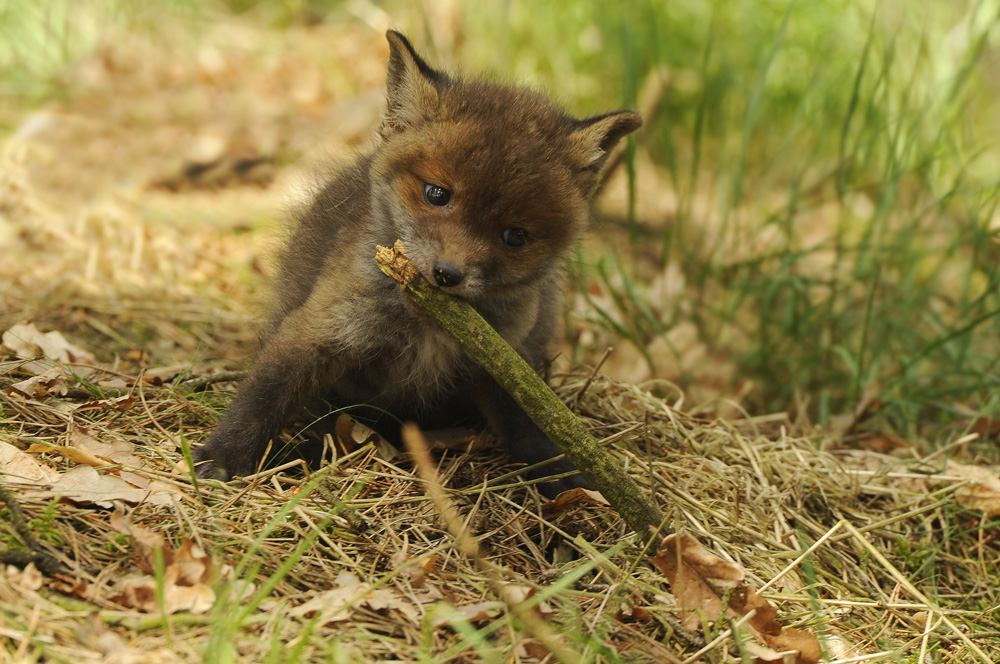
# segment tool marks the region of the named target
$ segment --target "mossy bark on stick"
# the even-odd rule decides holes
[[[377,247],[376,262],[383,272],[394,279],[413,301],[423,309],[447,332],[520,404],[527,414],[602,494],[636,532],[647,539],[661,526],[664,516],[655,504],[641,492],[638,486],[597,442],[582,423],[516,351],[464,300],[449,295],[427,282],[406,256],[403,244],[398,240],[393,248]]]

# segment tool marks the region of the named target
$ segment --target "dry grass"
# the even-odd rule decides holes
[[[79,465],[57,452],[81,426],[100,442],[126,442],[137,458],[99,468],[100,476],[127,478],[134,487],[153,481],[171,497],[160,505],[145,497],[124,508],[132,523],[162,535],[174,551],[188,538],[212,555],[216,599],[204,615],[139,613],[120,597],[125,578],[143,568],[140,547],[113,525],[112,511],[80,500],[53,503],[52,492],[14,475],[6,476],[44,549],[66,568],[59,580],[32,581],[29,574],[10,572],[1,581],[5,652],[51,661],[196,661],[207,646],[216,654],[231,647],[246,661],[317,661],[339,651],[347,660],[462,661],[475,658],[530,661],[539,652],[538,629],[501,611],[497,584],[531,588],[544,600],[545,624],[563,633],[562,646],[597,661],[681,661],[713,640],[725,625],[706,625],[703,634],[682,630],[669,588],[613,511],[590,503],[550,512],[534,490],[509,479],[486,481],[506,474],[502,456],[481,451],[445,453],[437,459],[438,472],[465,531],[477,537],[488,567],[462,554],[407,457],[387,458],[370,444],[340,458],[311,479],[291,470],[265,473],[245,486],[192,485],[176,443],[201,440],[220,400],[170,383],[158,386],[126,374],[97,372],[90,382],[109,376],[124,378],[125,386],[100,395],[133,394],[128,408],[74,406],[95,401],[93,391],[71,381],[67,395],[28,401],[5,390],[2,441],[20,448],[42,443],[58,449],[30,457],[61,474]],[[995,661],[1000,655],[993,570],[1000,553],[990,520],[960,506],[955,494],[967,481],[948,472],[944,462],[827,448],[829,440],[787,434],[788,423],[769,418],[711,422],[689,417],[646,391],[584,372],[556,376],[559,394],[575,405],[598,437],[618,436],[612,450],[667,513],[671,529],[692,533],[718,554],[741,565],[779,609],[785,622],[823,635],[832,660],[881,653],[910,656],[927,647],[939,662]],[[313,598],[326,597],[331,611],[344,607],[323,594],[338,584],[361,583],[342,617],[294,611]],[[734,642],[723,638],[700,661],[726,661]],[[277,646],[299,648],[299,660],[267,659]],[[240,602],[229,596],[234,578],[251,584]],[[465,621],[436,624],[454,606]],[[381,590],[378,602],[361,599],[373,587]],[[161,591],[169,601],[173,588],[168,574]],[[16,369],[5,374],[5,386],[19,376]],[[489,609],[465,608],[492,599]],[[803,561],[799,553],[820,542]],[[106,625],[121,639],[103,636]],[[8,549],[18,542],[8,531]]]
[[[212,375],[235,368],[252,341],[252,323],[283,203],[301,191],[301,173],[287,166],[334,126],[336,139],[320,148],[321,159],[358,142],[373,120],[384,57],[379,34],[341,26],[251,35],[239,24],[202,35],[202,51],[157,53],[157,47],[121,40],[80,65],[83,74],[64,100],[23,121],[23,130],[4,144],[0,172],[0,329],[31,318],[42,331],[58,330],[103,362],[65,366],[68,376],[27,398],[9,387],[31,376],[24,361],[7,354],[0,365],[0,437],[4,485],[12,490],[40,547],[65,568],[58,580],[10,567],[0,578],[0,655],[5,661],[126,662],[217,661],[553,661],[731,662],[740,652],[724,621],[686,631],[670,588],[612,511],[591,502],[555,510],[513,476],[500,453],[453,450],[435,458],[455,519],[477,538],[483,561],[464,554],[408,458],[363,445],[310,477],[293,468],[263,474],[243,487],[191,482],[183,448],[202,442],[230,398],[232,383],[211,383]],[[961,452],[964,439],[935,457],[922,459],[905,443],[886,455],[852,448],[783,416],[705,419],[686,414],[669,384],[632,385],[564,367],[552,383],[667,513],[669,529],[693,534],[717,554],[741,565],[789,624],[821,635],[830,661],[1000,662],[1000,593],[997,589],[996,493],[946,458]],[[91,499],[57,500],[47,485],[91,462],[105,483]],[[311,55],[333,44],[346,45],[329,70],[318,71]],[[260,64],[240,46],[248,42],[286,55]],[[25,539],[9,522],[1,534],[7,551],[24,549]],[[167,601],[203,608],[164,616]],[[259,99],[292,99],[291,106],[254,106]],[[244,108],[242,116],[218,118],[219,107]],[[159,558],[150,551],[156,533],[165,539]],[[276,124],[285,128],[279,139],[259,131]],[[240,158],[268,167],[241,171]],[[164,95],[162,81],[187,92]],[[108,160],[109,145],[129,147]],[[206,181],[196,167],[214,164]],[[182,567],[195,576],[179,583]]]

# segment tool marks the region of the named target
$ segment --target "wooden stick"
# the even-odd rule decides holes
[[[404,292],[462,346],[520,405],[526,413],[579,470],[605,497],[636,533],[646,540],[659,530],[665,517],[658,508],[590,434],[583,424],[515,350],[464,300],[449,295],[429,283],[408,259],[403,244],[398,240],[393,248],[377,247],[376,262],[383,272],[397,281]]]

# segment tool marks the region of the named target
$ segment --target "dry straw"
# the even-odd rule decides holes
[[[407,456],[392,457],[371,444],[338,456],[316,481],[309,481],[296,466],[262,473],[242,487],[203,483],[196,489],[184,473],[181,443],[202,441],[216,407],[211,395],[155,382],[99,369],[85,383],[68,379],[68,393],[26,400],[8,387],[24,377],[13,360],[4,364],[2,442],[21,453],[34,444],[46,443],[51,451],[25,455],[60,474],[78,467],[57,449],[70,443],[70,425],[84,427],[97,441],[131,443],[139,467],[108,463],[97,472],[169,489],[170,501],[122,504],[134,525],[162,534],[175,550],[188,537],[222,565],[238,566],[252,593],[270,589],[225,637],[246,657],[260,660],[277,641],[301,646],[301,662],[322,656],[332,638],[347,655],[410,661],[424,655],[458,661],[470,653],[500,658],[544,650],[548,632],[522,630],[525,621],[498,608],[455,624],[435,622],[446,604],[458,610],[497,598],[498,582],[530,587],[549,607],[538,619],[575,638],[560,643],[585,658],[610,661],[603,648],[640,661],[725,661],[736,647],[724,623],[695,634],[681,628],[668,585],[632,542],[627,525],[609,507],[586,503],[552,512],[533,489],[515,480],[500,453],[457,450],[434,457],[434,492],[416,475]],[[836,448],[820,434],[793,435],[791,424],[770,418],[718,421],[689,417],[640,386],[618,383],[590,371],[557,375],[553,385],[646,493],[657,501],[673,529],[693,534],[715,553],[742,566],[780,612],[783,623],[820,634],[831,661],[846,662],[931,653],[944,662],[996,661],[1000,656],[991,567],[1000,554],[989,519],[957,505],[954,496],[966,483],[914,458],[905,459]],[[217,606],[204,615],[147,616],[112,600],[123,576],[137,573],[133,543],[110,526],[108,509],[80,502],[55,503],[35,483],[8,473],[3,482],[14,494],[42,548],[70,571],[59,585],[15,571],[0,580],[0,604],[8,653],[39,652],[59,662],[104,658],[99,633],[109,625],[127,647],[164,655],[164,661],[197,661],[216,628],[240,612],[223,613],[225,582],[216,580]],[[344,572],[362,584],[343,621],[296,615],[291,611],[331,588]],[[105,378],[123,376],[124,387],[102,389],[108,403],[128,394],[139,395],[128,409],[79,406],[95,402],[91,387]],[[475,538],[478,554],[455,542],[460,531]],[[26,545],[11,530],[5,536],[8,550]],[[385,593],[382,605],[369,600],[375,589]]]

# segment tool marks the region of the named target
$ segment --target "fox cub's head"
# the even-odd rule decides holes
[[[550,277],[585,226],[588,200],[597,185],[599,173],[615,143],[642,124],[636,112],[622,111],[581,120],[566,115],[537,93],[526,89],[479,81],[459,81],[429,67],[402,34],[390,30],[386,111],[379,132],[381,143],[372,168],[374,214],[386,216],[424,276],[444,288],[470,300],[517,293],[517,289]]]

